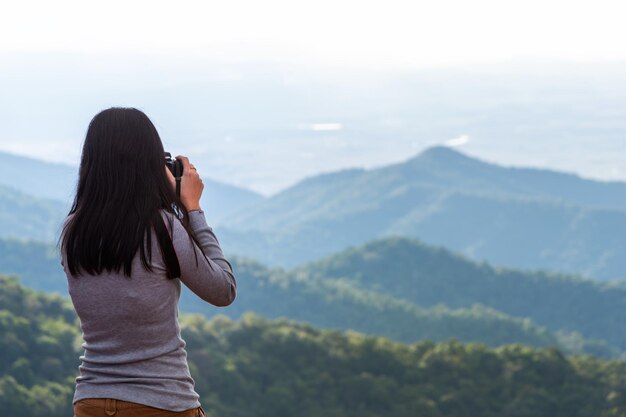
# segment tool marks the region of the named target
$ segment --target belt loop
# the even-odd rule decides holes
[[[106,401],[105,409],[105,413],[109,416],[114,416],[116,413],[116,400],[114,399],[107,398]]]

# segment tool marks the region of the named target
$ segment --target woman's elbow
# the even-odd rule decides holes
[[[235,285],[231,283],[228,287],[224,294],[225,295],[218,300],[213,304],[219,307],[224,307],[228,306],[233,303],[236,297],[236,285]]]

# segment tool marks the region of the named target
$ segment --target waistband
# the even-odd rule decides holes
[[[140,409],[138,408],[158,410],[168,413],[168,410],[164,410],[143,404],[121,400],[108,398],[86,398],[76,402],[77,405],[79,403],[104,409],[106,415],[113,416],[117,413],[117,411],[129,409]],[[182,412],[177,412],[169,411],[174,414],[183,413],[186,411],[196,410],[195,408],[190,410],[186,410]],[[199,409],[203,413],[198,415],[205,416],[204,411],[201,406]]]

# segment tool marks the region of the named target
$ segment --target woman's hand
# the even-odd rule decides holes
[[[183,166],[183,175],[181,179],[180,199],[182,203],[188,211],[196,210],[200,209],[200,200],[204,186],[202,180],[194,166],[189,161],[187,157],[179,155],[175,158],[181,161]],[[175,191],[176,183],[175,178],[167,167],[166,165],[165,168],[169,179]]]

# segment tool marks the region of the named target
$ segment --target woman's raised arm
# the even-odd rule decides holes
[[[204,300],[216,306],[228,306],[233,302],[236,296],[237,285],[231,264],[225,257],[218,241],[211,227],[207,223],[202,209],[189,212],[190,226],[201,247],[200,248],[190,239],[186,230],[177,218],[173,218],[173,245],[179,261],[181,275],[180,279],[190,290]]]

